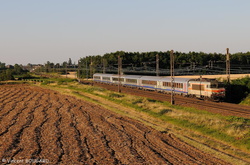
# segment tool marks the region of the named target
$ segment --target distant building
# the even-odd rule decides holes
[[[6,68],[11,69],[15,68],[14,67],[13,65],[7,65]]]
[[[28,71],[32,72],[39,68],[43,66],[42,64],[32,64],[28,63],[30,64],[23,66],[24,71],[25,70],[29,70]]]

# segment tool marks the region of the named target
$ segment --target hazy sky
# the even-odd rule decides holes
[[[171,50],[184,52],[195,51],[225,53],[225,49],[228,47],[231,53],[250,51],[250,0],[0,0],[0,61],[9,64],[45,63],[47,61],[56,63],[66,61],[70,58],[75,62],[82,57],[90,55],[100,55],[121,50],[131,52],[164,51]]]

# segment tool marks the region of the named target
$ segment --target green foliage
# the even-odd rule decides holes
[[[45,80],[40,84],[43,85],[48,85],[49,84],[49,80]]]
[[[1,63],[0,61],[0,69],[4,69],[5,67],[5,63]]]
[[[250,119],[242,118],[243,117],[230,116],[230,118],[229,116],[227,120],[231,122],[236,122],[245,123],[249,123],[250,125]]]
[[[23,73],[24,71],[20,65],[16,64],[14,66],[14,70],[13,71],[15,72],[12,72],[16,75],[19,75]]]
[[[162,110],[157,114],[162,115],[163,115],[167,113],[172,112],[172,110],[170,109],[164,109]]]
[[[11,68],[9,69],[5,67],[5,63],[1,63],[0,61],[0,81],[13,80],[14,80],[14,77],[23,77],[23,76],[27,77],[30,76],[26,73],[29,71],[23,70],[21,66],[17,64],[14,65],[14,68]]]
[[[227,96],[227,101],[235,103],[239,103],[245,99],[250,93],[250,78],[249,76],[245,76],[247,77],[236,79],[237,80],[232,80],[231,84],[227,84],[226,86]]]
[[[125,95],[116,93],[112,93],[108,95],[110,96],[108,97],[115,98],[120,98],[125,97],[123,96]]]
[[[241,103],[241,104],[245,105],[249,105],[250,107],[250,95],[249,93],[248,97],[245,98]]]
[[[91,61],[93,66],[99,66],[103,65],[103,59],[107,60],[106,61],[106,65],[116,65],[118,62],[118,56],[121,56],[124,64],[130,64],[137,67],[143,67],[145,61],[146,62],[155,61],[156,55],[158,54],[159,56],[160,66],[164,66],[164,68],[169,66],[170,56],[170,51],[164,52],[140,52],[142,53],[136,52],[130,52],[118,51],[116,52],[107,53],[102,56],[98,55],[94,56],[88,56],[80,59],[80,65],[88,68],[91,63]],[[223,54],[213,53],[195,52],[191,52],[191,51],[187,53],[180,52],[176,51],[178,52],[174,52],[175,56],[175,66],[180,67],[180,66],[184,66],[188,64],[193,63],[201,65],[207,65],[209,60],[210,61],[225,61],[225,55]],[[246,52],[248,53],[239,53],[233,54],[231,55],[231,59],[232,63],[240,64],[244,64],[245,65],[250,64],[250,52]],[[152,63],[153,66],[156,63]]]
[[[146,67],[155,67],[156,55],[159,55],[159,63],[160,68],[168,69],[170,66],[170,51],[162,52],[130,52],[118,51],[104,54],[103,56],[99,55],[93,56],[89,56],[79,59],[79,65],[82,70],[80,74],[82,78],[86,78],[92,77],[93,73],[98,72],[102,72],[104,67],[110,69],[109,73],[113,73],[117,68],[118,56],[121,56],[122,60],[123,66],[125,68],[129,70],[134,70],[135,67],[142,68],[146,69]],[[225,54],[217,53],[192,52],[191,51],[187,53],[175,51],[174,53],[175,57],[175,67],[178,68],[189,67],[194,65],[199,66],[208,66],[210,61],[217,62],[221,64],[217,65],[221,67],[222,63],[225,62]],[[250,52],[245,53],[237,53],[231,55],[231,63],[239,65],[250,65]],[[200,73],[207,74],[205,70],[200,70]]]
[[[78,81],[76,79],[62,78],[61,79],[57,79],[57,84],[60,85],[64,85],[70,82]]]
[[[13,75],[14,75],[12,70],[10,69],[6,69],[8,70],[4,70],[0,72],[0,81],[11,80],[15,79],[14,78]]]

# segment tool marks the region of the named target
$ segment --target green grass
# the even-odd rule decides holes
[[[240,104],[245,105],[249,105],[250,107],[250,95],[249,93],[248,97],[243,100]]]

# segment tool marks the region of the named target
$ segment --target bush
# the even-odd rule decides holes
[[[118,98],[125,97],[123,96],[125,95],[116,93],[112,93],[108,95],[110,96],[109,97],[114,98]]]
[[[57,84],[60,85],[66,85],[67,83],[77,81],[76,79],[62,78],[64,79],[58,79],[57,82],[58,80]]]

